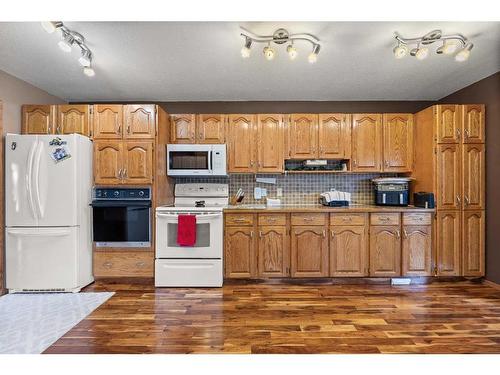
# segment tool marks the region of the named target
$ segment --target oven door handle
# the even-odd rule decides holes
[[[217,214],[195,214],[196,217],[201,219],[206,218],[214,218],[222,216],[221,212],[219,215],[219,213]],[[157,213],[158,216],[170,217],[171,218],[176,218],[180,215],[182,215],[182,213],[177,214],[177,213],[172,214],[162,213]]]
[[[95,207],[151,207],[151,201],[93,201],[90,205],[90,206]]]

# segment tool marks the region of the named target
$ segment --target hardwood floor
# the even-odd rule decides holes
[[[97,282],[85,291],[116,291],[114,296],[45,351],[45,353],[500,353],[500,291],[485,285],[468,282],[436,283],[425,285],[391,287],[387,285],[275,285],[268,284],[226,285],[221,289],[155,288],[151,285],[126,283],[120,284]]]

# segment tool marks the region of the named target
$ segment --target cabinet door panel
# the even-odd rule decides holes
[[[227,227],[225,230],[225,256],[224,261],[225,277],[232,278],[250,278],[255,276],[256,265],[255,242],[254,230],[253,227]]]
[[[330,275],[334,277],[344,277],[346,276],[359,277],[368,275],[368,246],[365,226],[335,226],[330,228]]]
[[[383,155],[384,157],[383,170],[389,172],[408,172],[412,170],[413,158],[413,114],[383,114],[383,136],[384,142]]]
[[[461,140],[461,119],[460,106],[456,105],[436,105],[437,137],[437,143],[459,143]]]
[[[257,135],[258,141],[257,145],[258,161],[258,172],[282,172],[284,168],[283,147],[284,143],[283,120],[283,116],[274,114],[259,114],[257,117]]]
[[[324,159],[341,159],[350,157],[350,116],[345,114],[320,114],[318,119],[319,137],[319,158]]]
[[[402,272],[403,276],[431,276],[431,270],[432,238],[431,225],[419,225],[415,226],[404,226],[403,229],[402,252]]]
[[[301,159],[318,158],[318,115],[312,114],[293,114],[290,116],[289,131],[289,137],[290,157],[293,159]]]
[[[257,166],[255,148],[255,135],[256,131],[255,124],[255,115],[229,115],[228,120],[228,137],[227,141],[228,153],[228,172],[243,172],[252,173],[256,171]]]
[[[155,126],[155,105],[125,105],[123,109],[124,122],[125,124],[124,138],[143,139],[154,139],[156,131]]]
[[[195,137],[196,121],[196,116],[193,114],[174,114],[170,116],[171,128],[171,136],[170,143],[196,143]]]
[[[197,116],[196,127],[196,133],[197,143],[208,144],[220,144],[225,143],[225,135],[226,115],[216,114],[201,114]]]
[[[463,111],[463,143],[485,143],[485,105],[462,105]]]
[[[400,276],[401,272],[401,239],[399,226],[372,226],[370,229],[370,276],[378,276],[391,277]]]
[[[123,143],[123,182],[127,184],[148,184],[152,183],[153,147],[153,142],[142,141],[127,141]]]
[[[485,270],[485,219],[484,211],[481,210],[477,211],[463,211],[462,240],[463,252],[462,254],[463,276],[472,276],[479,277],[484,276]]]
[[[460,276],[460,251],[461,247],[460,216],[460,211],[437,211],[437,218],[436,242],[437,250],[437,276]]]
[[[352,133],[351,137],[352,141],[352,170],[357,171],[381,171],[381,160],[382,156],[381,151],[382,147],[381,140],[381,119],[381,115],[377,114],[356,114],[352,116]]]
[[[291,228],[291,277],[323,277],[328,276],[328,240],[326,237],[326,228],[319,226],[297,226]]]
[[[485,208],[485,144],[471,144],[473,143],[463,145],[463,166],[462,170],[463,176],[463,208],[476,210]]]
[[[90,105],[58,105],[57,110],[56,133],[59,134],[67,134],[76,133],[88,136],[90,135]]]
[[[288,276],[289,258],[289,244],[287,230],[286,226],[261,226],[259,229],[258,254],[258,271],[260,277],[284,277]]]
[[[437,153],[436,157],[437,163],[437,207],[443,209],[459,209],[461,206],[461,179],[460,175],[461,171],[460,162],[461,157],[459,152],[460,146],[457,144],[443,144],[437,146]]]
[[[47,105],[22,105],[22,134],[49,134],[54,132],[53,126],[55,113],[55,106]]]
[[[103,105],[99,104],[93,106],[93,125],[94,129],[93,133],[94,139],[121,139],[123,130],[123,105]]]
[[[123,162],[122,163],[123,150],[123,146],[122,142],[110,141],[94,141],[94,178],[95,184],[112,185],[121,184],[121,173]]]

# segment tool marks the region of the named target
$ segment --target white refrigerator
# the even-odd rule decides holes
[[[92,178],[92,143],[89,138],[77,134],[65,135],[23,135],[7,134],[5,140],[5,204],[6,286],[9,292],[76,292],[93,281],[92,269],[91,200]]]

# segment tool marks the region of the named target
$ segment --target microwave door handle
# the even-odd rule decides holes
[[[210,173],[213,173],[213,150],[210,150],[209,163],[209,169]]]

